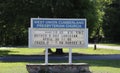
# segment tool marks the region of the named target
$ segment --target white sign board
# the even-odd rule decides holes
[[[55,48],[74,48],[72,47],[76,48],[74,47],[81,48],[79,47],[87,48],[88,46],[88,29],[62,29],[64,28],[60,29],[61,28],[57,29],[59,28],[55,29],[51,29],[47,28],[48,29],[42,28],[41,29],[35,28],[29,28],[29,39],[30,39],[29,43],[29,47],[34,47],[38,48],[36,47],[40,48],[38,47]]]

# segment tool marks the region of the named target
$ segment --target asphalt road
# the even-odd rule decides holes
[[[97,45],[96,44],[97,48],[106,49],[111,49],[116,50],[120,50],[120,46],[111,46],[98,44]],[[91,47],[94,47],[94,44],[90,44],[87,46]]]
[[[21,61],[19,62],[23,61],[27,62],[32,61],[44,61],[45,57],[44,59],[44,56],[3,56],[5,57],[0,57],[0,61],[6,61],[10,62],[8,61],[12,62],[10,61],[16,62],[18,62]],[[120,55],[84,55],[80,56],[74,56],[73,55],[72,60],[120,60]],[[57,61],[62,60],[68,60],[68,56],[49,56],[49,60],[59,60]]]

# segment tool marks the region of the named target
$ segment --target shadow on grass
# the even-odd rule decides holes
[[[1,57],[8,56],[44,56],[45,53],[43,50],[44,53],[40,54],[19,54],[19,51],[13,51],[8,49],[6,50],[0,50],[0,55]],[[54,52],[50,53],[49,52],[49,56],[68,56],[68,53],[58,54],[57,54]],[[80,56],[87,55],[91,55],[91,54],[77,53],[72,53],[74,57],[75,56]]]
[[[88,63],[91,67],[95,67],[93,66],[98,67],[109,67],[120,68],[120,60],[74,60],[73,63]],[[2,61],[0,62],[9,63],[20,63],[33,64],[44,64],[44,61],[31,61],[27,62],[25,61],[19,62],[21,61],[17,62],[12,62],[8,61],[10,62],[6,61]],[[55,61],[49,61],[49,63],[68,63],[68,61],[63,60],[59,61],[53,60]]]
[[[44,60],[38,60],[40,59],[34,60],[35,59],[31,60],[29,58],[29,61],[26,61],[22,60],[24,61],[19,60],[23,58],[21,57],[27,58],[28,57],[32,57],[30,56],[35,57],[43,57],[44,59],[44,54],[42,55],[25,55],[19,54],[21,55],[15,54],[11,54],[9,53],[14,53],[12,52],[17,53],[18,51],[3,50],[0,50],[0,56],[4,57],[5,55],[5,57],[9,56],[15,58],[13,57],[17,57],[21,58],[17,61],[10,61],[6,59],[7,60],[1,60],[1,62],[7,62],[12,63],[12,62],[16,63],[19,62],[34,63],[44,63]],[[73,60],[73,63],[87,63],[91,66],[106,67],[113,67],[120,68],[120,60]],[[62,59],[64,60],[51,60],[48,62],[53,63],[68,63],[68,60]],[[57,56],[55,57],[59,56],[63,57],[68,56],[68,53],[58,54],[54,53],[50,53],[49,56]],[[90,56],[88,55],[92,56],[92,54],[77,53],[73,53],[73,56]],[[95,55],[94,53],[93,57]]]
[[[0,50],[0,57],[9,56],[16,57],[14,56],[19,56],[23,57],[21,56],[27,57],[34,56],[32,57],[37,56],[41,56],[39,57],[44,56],[45,56],[45,53],[41,54],[16,54],[20,52],[19,51],[15,51],[5,50]],[[72,56],[102,56],[106,54],[101,55],[103,54],[91,54],[77,53],[72,53]],[[54,53],[50,53],[47,55],[52,56],[68,56],[70,54],[68,53],[58,54]],[[114,55],[113,53],[112,55]],[[116,54],[115,53],[115,55],[116,55]]]
[[[14,51],[6,50],[0,50],[0,56],[9,56],[11,52],[12,53],[18,53],[18,51]]]

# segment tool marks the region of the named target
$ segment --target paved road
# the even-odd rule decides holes
[[[111,49],[116,50],[120,50],[120,46],[109,46],[105,45],[97,44],[97,48],[99,48],[103,49],[101,48],[106,49]],[[90,44],[87,46],[91,47],[94,47],[94,44]]]
[[[73,58],[71,59],[76,60],[120,60],[120,55],[83,55],[81,56],[73,56]],[[7,56],[3,57],[0,57],[0,61],[16,61],[14,62],[21,61],[44,61],[44,56]],[[49,60],[68,60],[68,56],[49,56]]]

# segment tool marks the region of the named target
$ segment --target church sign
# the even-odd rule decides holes
[[[31,18],[31,28],[29,28],[29,47],[32,48],[41,48],[39,47],[44,48],[87,48],[88,46],[88,29],[86,27],[86,19],[65,19],[55,18],[57,19],[53,18]]]

